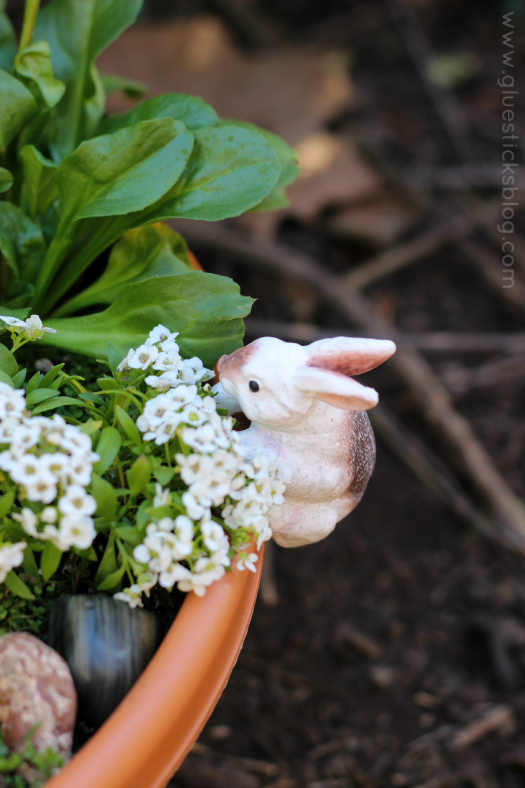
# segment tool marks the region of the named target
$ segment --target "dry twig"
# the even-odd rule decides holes
[[[512,709],[508,706],[504,705],[500,705],[493,708],[483,716],[467,725],[457,733],[450,745],[450,748],[455,751],[463,750],[469,747],[493,731],[504,728],[512,727],[514,718]]]

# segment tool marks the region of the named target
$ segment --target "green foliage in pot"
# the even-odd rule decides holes
[[[186,341],[207,344],[207,351],[198,355],[211,365],[220,354],[238,347],[242,339],[242,320],[250,306],[228,279],[191,271],[183,238],[158,222],[177,217],[216,221],[252,210],[270,210],[286,205],[285,187],[298,175],[294,151],[277,136],[246,123],[219,119],[213,109],[198,97],[172,93],[147,99],[126,114],[105,117],[105,90],[128,87],[129,93],[140,94],[142,86],[99,75],[95,63],[100,52],[137,18],[143,0],[53,0],[39,11],[39,0],[27,0],[19,45],[0,2],[0,313],[24,320],[32,309],[58,332],[45,338],[51,344],[93,356],[105,357],[107,338],[123,350],[140,343],[157,321],[180,331],[178,319],[189,322],[196,303],[208,302],[210,315],[238,299],[236,318],[203,320]],[[101,278],[80,292],[77,281],[104,251],[112,247]],[[96,319],[75,314],[98,310]]]

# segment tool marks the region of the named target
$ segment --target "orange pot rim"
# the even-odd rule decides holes
[[[112,715],[61,771],[46,783],[46,788],[164,788],[195,742],[217,703],[240,653],[251,618],[258,590],[264,549],[260,550],[256,573],[238,570],[236,566],[220,580],[211,585],[203,598],[189,593],[159,649],[139,679]]]

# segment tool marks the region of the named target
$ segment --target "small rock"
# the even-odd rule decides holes
[[[25,737],[32,727],[38,726],[31,738],[33,744],[38,751],[42,752],[49,748],[68,759],[71,753],[72,737],[77,705],[75,688],[68,666],[59,654],[32,635],[25,633],[10,633],[0,638],[0,720],[6,745],[13,751],[22,750]]]

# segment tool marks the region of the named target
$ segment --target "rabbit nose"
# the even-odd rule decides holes
[[[228,357],[228,355],[224,354],[218,360],[216,368],[218,373],[220,374],[223,365],[225,361]]]

